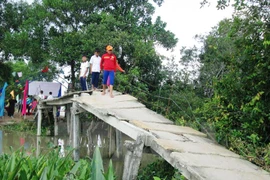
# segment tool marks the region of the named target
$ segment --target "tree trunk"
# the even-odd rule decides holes
[[[71,91],[75,91],[75,79],[76,81],[75,72],[75,61],[73,60],[72,59],[70,64],[71,66],[71,82],[72,84]]]

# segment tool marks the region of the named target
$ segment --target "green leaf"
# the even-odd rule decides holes
[[[92,166],[91,170],[92,168],[91,179],[94,180],[104,180],[104,176],[103,173],[104,171],[102,158],[99,150],[98,145],[95,149],[94,153],[91,168]]]
[[[78,170],[82,164],[82,161],[80,161],[76,162],[76,163],[73,167],[70,172],[71,173],[75,175],[76,175],[76,174]]]
[[[114,177],[114,173],[113,166],[111,158],[110,160],[108,170],[106,174],[104,175],[106,180],[114,180],[115,178]]]

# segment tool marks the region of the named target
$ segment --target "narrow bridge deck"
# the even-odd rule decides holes
[[[156,113],[148,109],[135,98],[129,95],[123,95],[119,93],[115,93],[115,97],[111,99],[108,95],[102,96],[100,92],[93,92],[93,94],[91,95],[83,93],[76,97],[70,95],[58,99],[43,101],[43,105],[48,106],[62,105],[65,104],[74,103],[80,108],[91,113],[133,139],[136,140],[140,137],[143,137],[144,146],[150,147],[163,158],[182,173],[187,179],[194,180],[256,180],[270,180],[270,174],[248,161],[244,160],[238,155],[215,143],[208,139],[205,134],[188,127],[176,126],[171,121]]]

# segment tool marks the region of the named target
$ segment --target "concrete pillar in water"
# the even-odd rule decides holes
[[[115,138],[116,149],[115,153],[117,158],[121,158],[122,156],[123,149],[122,146],[122,133],[118,130],[116,128],[116,136],[115,134],[116,140]]]
[[[36,156],[37,158],[40,154],[41,149],[40,151],[41,147],[40,149],[41,143],[41,137],[39,136],[35,137],[37,138],[36,141],[37,139],[36,143],[36,147],[37,145],[36,150]]]
[[[58,136],[58,129],[57,114],[57,107],[55,106],[53,106],[53,110],[54,124],[54,136]]]
[[[114,151],[113,144],[114,146],[113,141],[113,127],[111,126],[109,126],[108,134],[109,138],[109,148],[108,157],[111,158],[114,152],[113,149]]]
[[[72,128],[72,144],[73,150],[74,148],[73,155],[74,161],[78,161],[80,157],[79,151],[80,135],[80,123],[78,111],[77,104],[76,102],[73,102],[71,110],[71,114]],[[78,97],[78,95],[74,95],[74,99],[76,97]]]
[[[137,140],[135,142],[133,141],[125,141],[125,146],[127,147],[127,151],[125,156],[124,165],[124,169],[123,173],[122,180],[136,180],[138,173],[139,168],[142,156],[144,144],[144,137],[142,136],[138,136]]]
[[[41,134],[41,130],[42,116],[42,110],[40,105],[38,105],[37,107],[38,111],[37,109],[38,113],[38,117],[37,130],[37,136],[40,136]]]
[[[70,119],[71,117],[70,106],[71,108],[70,104],[67,104],[65,108],[66,108],[65,113],[65,115],[67,123],[67,133],[70,134],[70,124],[71,120]]]

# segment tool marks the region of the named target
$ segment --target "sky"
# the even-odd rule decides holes
[[[162,20],[167,23],[166,30],[169,30],[175,34],[178,39],[178,43],[173,52],[164,50],[165,49],[160,49],[160,53],[168,57],[173,56],[177,59],[180,59],[180,50],[182,46],[192,47],[197,43],[193,37],[197,34],[205,34],[211,31],[211,28],[217,25],[219,21],[223,20],[225,18],[231,18],[234,8],[230,7],[224,10],[217,10],[216,5],[216,0],[210,0],[210,6],[206,6],[200,9],[200,2],[203,0],[165,0],[161,7],[156,6],[155,18],[156,16],[160,16]]]

